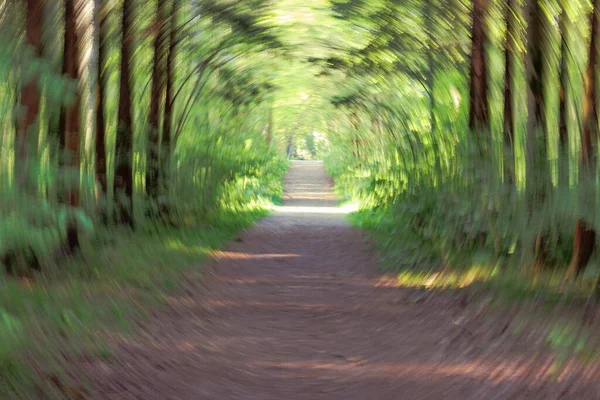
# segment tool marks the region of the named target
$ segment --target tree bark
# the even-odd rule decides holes
[[[568,27],[571,27],[570,21],[564,9],[560,18],[561,52],[561,58],[559,76],[560,83],[559,128],[559,186],[567,188],[569,184],[568,142],[567,111],[566,103],[568,87],[568,64],[569,50],[567,44]]]
[[[538,172],[543,169],[541,164],[542,158],[537,156],[538,132],[544,128],[543,120],[544,116],[543,107],[543,57],[542,53],[546,37],[543,33],[545,16],[538,0],[530,0],[526,5],[527,33],[527,52],[525,56],[525,62],[527,89],[527,105],[528,111],[526,149],[526,188],[529,204],[530,213],[544,201],[545,193],[543,183],[537,176]],[[546,256],[546,236],[544,232],[539,232],[534,245],[534,254],[537,265],[543,264]],[[546,138],[545,133],[541,132],[544,142]]]
[[[17,124],[16,151],[17,155],[17,164],[15,170],[17,183],[23,188],[26,184],[28,179],[29,149],[36,124],[38,120],[41,99],[39,87],[39,76],[36,73],[24,82],[21,89],[20,104],[23,109],[23,113]],[[27,4],[25,27],[25,40],[28,46],[30,46],[36,56],[41,57],[42,53],[43,0],[27,0]]]
[[[487,41],[487,36],[485,24],[487,0],[474,0],[473,5],[472,32],[472,46],[470,72],[470,103],[469,126],[472,131],[478,134],[489,129],[490,123],[488,94],[487,63],[487,59],[485,51],[485,45]],[[478,144],[481,152],[483,153],[488,139],[480,136],[478,139]]]
[[[79,121],[80,89],[78,88],[75,95],[75,100],[67,106],[63,107],[60,120],[61,150],[64,155],[64,166],[68,169],[69,175],[67,178],[66,191],[68,202],[71,206],[79,206],[79,202],[78,189],[79,181],[78,177],[80,153],[79,149],[80,143],[80,132]],[[77,31],[77,20],[75,0],[65,0],[65,34],[63,68],[63,74],[74,81],[79,80],[78,65],[79,43]]]
[[[527,53],[525,59],[525,64],[527,77],[528,129],[528,150],[533,150],[534,137],[536,130],[543,127],[543,80],[542,76],[543,70],[543,57],[542,52],[545,35],[543,33],[545,16],[538,0],[530,0],[528,7],[528,12]]]
[[[505,145],[511,149],[511,153],[514,149],[514,137],[513,133],[514,125],[513,98],[513,66],[512,66],[515,48],[515,35],[516,35],[514,14],[515,10],[514,5],[514,0],[507,0],[505,12],[506,33],[505,48],[504,105],[504,139]]]
[[[160,113],[160,102],[164,88],[165,62],[165,47],[168,35],[168,17],[166,11],[167,1],[163,0],[159,0],[157,5],[155,21],[154,55],[153,60],[152,74],[151,93],[149,117],[147,158],[146,169],[146,189],[149,196],[156,202],[161,191],[160,184],[160,131],[159,127]]]
[[[163,129],[160,150],[160,169],[159,173],[160,187],[167,193],[167,185],[170,168],[170,164],[171,154],[174,150],[172,144],[172,131],[173,105],[174,99],[173,95],[175,72],[175,61],[177,45],[177,22],[179,5],[177,0],[173,0],[168,30],[169,30],[169,41],[166,64],[165,101],[165,108],[163,122]]]
[[[104,70],[107,59],[107,47],[106,43],[107,25],[107,18],[104,0],[96,0],[96,10],[97,14],[95,19],[98,35],[98,62],[96,92],[96,100],[97,104],[96,115],[95,159],[95,164],[96,180],[99,186],[100,195],[105,197],[108,189],[106,163],[106,124],[104,112],[105,112],[105,97],[106,77]]]
[[[124,0],[123,6],[122,21],[121,68],[118,115],[118,122],[115,152],[115,169],[114,191],[117,199],[122,198],[119,205],[118,222],[133,226],[133,151],[132,97],[131,84],[132,79],[131,66],[134,47],[133,26],[135,13],[134,6],[134,0]]]
[[[66,173],[65,199],[71,207],[80,207],[80,152],[81,138],[80,115],[80,105],[83,95],[83,91],[88,88],[81,82],[84,67],[81,60],[82,46],[81,38],[87,27],[82,25],[82,13],[85,6],[83,0],[65,0],[65,34],[63,68],[63,74],[78,83],[74,101],[70,104],[62,108],[60,120],[61,150],[65,156],[63,165]],[[72,215],[67,220],[66,230],[67,234],[67,250],[72,253],[79,245],[77,222]]]
[[[597,139],[598,127],[597,100],[597,93],[596,89],[597,77],[596,71],[598,58],[598,52],[597,41],[600,34],[600,0],[594,0],[591,18],[591,37],[589,53],[589,59],[585,79],[585,90],[583,120],[583,128],[581,140],[580,163],[580,172],[584,186],[593,182],[593,173],[595,165],[595,158],[593,141]],[[577,277],[586,267],[592,255],[595,245],[596,233],[584,219],[580,218],[576,223],[574,240],[573,257],[570,265],[569,272]],[[583,201],[588,194],[583,194]]]

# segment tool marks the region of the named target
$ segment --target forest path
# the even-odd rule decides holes
[[[515,342],[500,323],[483,330],[490,335],[474,333],[460,323],[461,301],[449,295],[431,296],[424,300],[423,293],[413,289],[395,288],[382,284],[376,266],[376,256],[368,247],[361,232],[349,226],[332,193],[332,184],[320,162],[294,162],[287,176],[284,206],[244,234],[225,251],[215,255],[203,280],[191,284],[187,294],[172,298],[166,310],[159,312],[135,339],[115,345],[115,361],[95,362],[84,371],[92,380],[99,399],[252,399],[261,400],[304,399],[515,399],[594,398],[583,384],[574,385],[572,379],[551,379],[544,373],[551,364],[543,358],[532,364],[532,353],[525,342]],[[574,388],[587,391],[585,395],[572,392]]]

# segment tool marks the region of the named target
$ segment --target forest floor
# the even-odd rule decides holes
[[[378,256],[360,231],[351,227],[333,195],[332,184],[320,162],[294,162],[287,175],[284,205],[254,227],[241,234],[225,251],[214,253],[202,276],[191,279],[184,291],[168,299],[168,305],[154,314],[133,336],[114,338],[111,359],[83,359],[72,367],[91,381],[94,399],[378,399],[600,399],[600,386],[597,364],[562,358],[546,346],[544,328],[526,327],[515,319],[524,312],[493,310],[484,298],[474,301],[459,291],[446,292],[400,287],[377,269]]]

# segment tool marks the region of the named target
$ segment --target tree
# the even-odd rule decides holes
[[[475,132],[484,131],[488,131],[490,122],[488,96],[488,85],[487,60],[485,48],[487,40],[486,27],[485,25],[487,0],[473,0],[472,23],[472,45],[470,69],[470,101],[469,124],[470,129]],[[480,139],[479,144],[481,151],[485,145],[483,139]]]
[[[121,67],[118,114],[118,121],[115,152],[114,183],[114,191],[119,203],[118,221],[133,227],[134,222],[133,217],[133,132],[132,107],[132,93],[131,89],[132,75],[131,65],[134,52],[134,46],[133,29],[135,17],[135,0],[124,0],[122,16]]]
[[[168,30],[169,34],[169,39],[167,52],[166,69],[165,96],[165,108],[163,120],[163,128],[160,153],[160,168],[159,175],[160,184],[166,186],[170,169],[171,154],[173,150],[172,145],[173,108],[174,98],[175,66],[175,62],[177,47],[177,24],[178,10],[180,5],[178,0],[173,0],[172,4]]]
[[[96,93],[96,126],[95,149],[95,166],[96,178],[100,192],[100,197],[106,196],[108,187],[107,176],[106,151],[106,124],[105,115],[106,107],[105,94],[107,83],[106,74],[104,70],[107,60],[107,51],[108,47],[107,38],[107,15],[108,11],[104,0],[96,0],[96,14],[94,19],[96,24],[96,30],[98,33],[98,57]]]
[[[568,67],[570,55],[567,40],[568,31],[572,28],[570,18],[568,15],[563,2],[560,3],[563,5],[559,23],[560,33],[560,60],[559,81],[560,87],[559,102],[559,154],[561,158],[559,177],[559,182],[561,186],[565,188],[569,186],[568,155],[567,99],[567,92],[569,90],[569,72]]]
[[[17,139],[16,141],[17,145],[18,163],[16,167],[17,181],[22,188],[27,181],[30,147],[38,118],[40,104],[39,75],[35,72],[29,76],[25,75],[21,90],[20,99],[20,103],[23,110],[21,118],[18,122]],[[25,41],[32,51],[34,57],[42,57],[42,51],[43,0],[26,0],[26,7],[25,30]]]
[[[515,9],[514,0],[507,0],[505,7],[505,15],[506,35],[504,47],[505,47],[505,64],[504,87],[504,143],[511,149],[514,144],[514,137],[513,133],[514,125],[513,98],[513,68],[514,56],[516,48],[516,41],[515,37],[516,33]]]
[[[76,207],[80,206],[79,191],[80,153],[80,102],[83,86],[79,81],[73,101],[62,109],[60,123],[61,151],[65,152],[65,160],[64,164],[67,174],[65,196],[70,207]],[[82,0],[65,0],[65,33],[63,67],[63,74],[76,83],[79,79],[79,60],[81,51],[78,31],[78,13],[81,12]],[[70,219],[67,223],[67,244],[69,251],[73,250],[79,246],[78,236],[76,223]]]
[[[592,183],[596,163],[593,142],[597,140],[598,131],[597,92],[598,44],[598,38],[600,34],[600,0],[594,0],[591,15],[591,29],[588,64],[586,68],[584,90],[585,88],[583,118],[583,127],[581,139],[580,162],[580,169],[582,180],[584,184]],[[569,269],[570,274],[577,276],[584,270],[588,263],[594,250],[596,239],[596,233],[583,218],[579,218],[576,224],[574,237],[573,254]],[[588,197],[588,191],[583,195]]]
[[[544,22],[546,18],[543,13],[539,0],[529,0],[526,11],[527,13],[527,52],[525,56],[525,63],[527,84],[528,124],[527,135],[528,157],[528,165],[534,166],[533,154],[535,146],[535,136],[539,130],[543,128],[544,112],[543,87],[543,52],[546,36]]]
[[[539,0],[529,0],[525,8],[527,27],[525,63],[525,69],[527,89],[527,125],[526,148],[526,182],[528,193],[529,209],[531,214],[533,208],[543,203],[546,194],[544,186],[545,179],[540,179],[539,172],[544,171],[542,159],[539,155],[539,137],[540,135],[545,146],[546,137],[544,126],[543,65],[543,51],[547,35],[544,31],[546,18],[541,7]],[[545,232],[538,232],[534,246],[534,254],[537,265],[543,264],[546,254],[546,237]]]
[[[148,142],[146,176],[146,189],[149,196],[156,202],[159,196],[161,179],[160,178],[161,163],[159,149],[160,151],[160,132],[159,128],[160,116],[160,100],[161,102],[165,81],[165,55],[168,36],[169,38],[169,23],[170,19],[166,11],[167,5],[167,1],[158,1],[154,25],[155,34],[154,43],[154,53],[152,65],[152,74],[150,108],[148,120]]]

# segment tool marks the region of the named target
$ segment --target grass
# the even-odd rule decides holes
[[[236,232],[247,227],[267,213],[262,208],[233,213],[226,213],[201,226],[183,229],[163,228],[144,233],[134,233],[123,230],[100,232],[94,241],[86,244],[80,254],[49,272],[39,274],[28,280],[3,279],[0,294],[0,398],[65,398],[67,390],[55,382],[69,382],[66,365],[75,357],[94,357],[109,361],[114,357],[107,343],[109,333],[127,334],[133,331],[135,321],[148,317],[149,310],[162,304],[166,296],[184,286],[186,280],[201,276],[201,266],[211,251],[225,245]]]
[[[473,251],[462,251],[444,258],[441,253],[437,244],[420,238],[406,226],[400,224],[383,211],[371,210],[362,210],[350,215],[350,220],[353,225],[367,231],[381,253],[380,267],[397,275],[398,284],[402,286],[457,289],[471,287],[492,290],[507,301],[517,301],[540,300],[553,304],[561,300],[565,302],[586,301],[594,291],[596,282],[596,271],[591,267],[586,276],[574,282],[565,282],[564,277],[564,270],[550,268],[533,272],[516,264],[520,261],[517,256],[502,259],[485,250]]]

